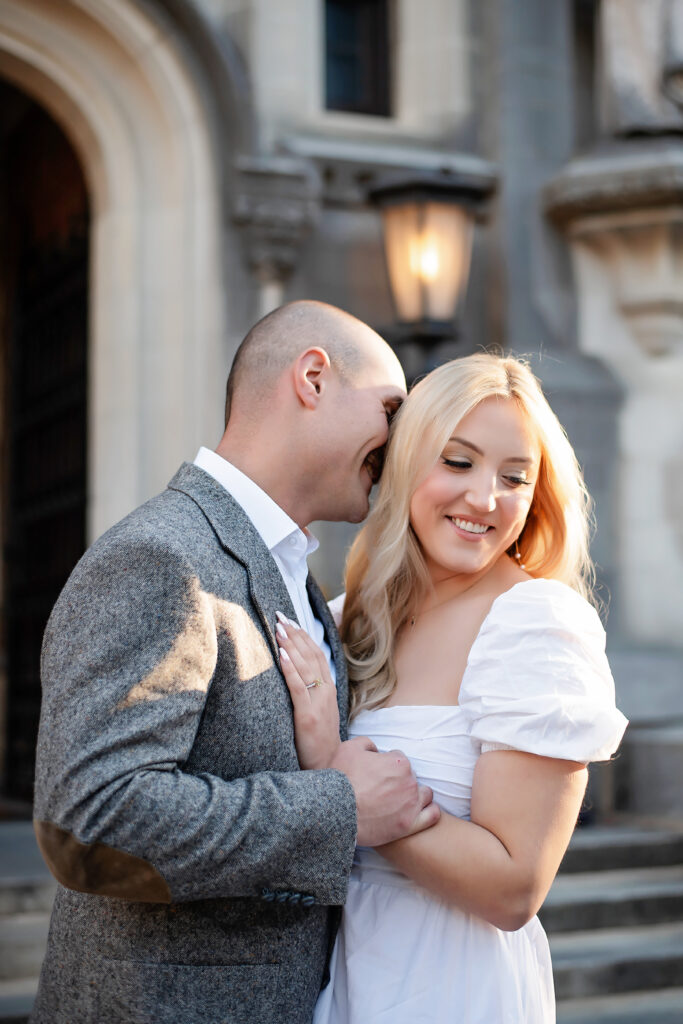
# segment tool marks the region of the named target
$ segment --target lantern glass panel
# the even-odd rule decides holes
[[[446,322],[454,318],[458,301],[469,273],[473,225],[471,216],[455,204],[413,200],[405,203],[389,205],[383,210],[386,254],[390,282],[399,318],[408,323],[430,320]]]

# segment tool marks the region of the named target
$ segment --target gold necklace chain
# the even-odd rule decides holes
[[[433,605],[424,611],[412,616],[410,620],[410,624],[411,628],[414,627],[417,618],[422,617],[437,609],[457,597],[462,596],[459,594],[453,594],[434,605]],[[465,594],[465,591],[460,592]]]

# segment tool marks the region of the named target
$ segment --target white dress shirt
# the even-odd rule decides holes
[[[330,649],[325,639],[323,625],[314,615],[306,588],[306,581],[308,573],[307,556],[319,548],[319,541],[308,531],[302,531],[297,525],[271,497],[251,479],[217,453],[205,447],[201,447],[193,463],[206,472],[227,490],[248,516],[273,557],[281,573],[291,599],[299,625],[307,631],[324,653],[329,665],[332,678],[336,682],[336,674]]]

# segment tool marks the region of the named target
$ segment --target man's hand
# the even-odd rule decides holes
[[[419,786],[406,756],[399,750],[381,753],[368,737],[358,737],[340,744],[328,767],[342,771],[347,776],[354,790],[357,807],[357,844],[364,846],[380,846],[395,839],[429,828],[439,820],[440,809],[433,801],[432,790],[425,786]]]

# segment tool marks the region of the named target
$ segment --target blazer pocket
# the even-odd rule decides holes
[[[109,1024],[120,1021],[126,1024],[253,1024],[280,1020],[278,990],[280,967],[278,963],[268,964],[208,965],[196,966],[133,961],[107,960],[103,962],[102,978],[97,987],[98,1013],[94,1019]]]

